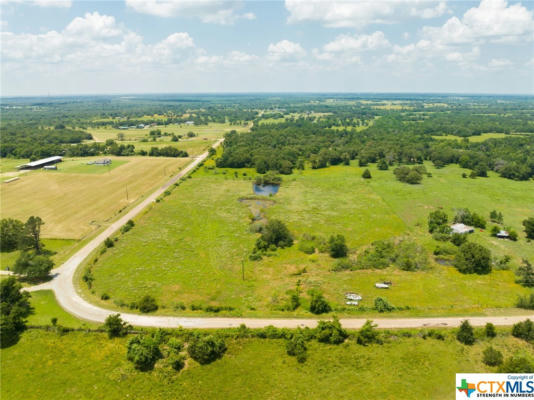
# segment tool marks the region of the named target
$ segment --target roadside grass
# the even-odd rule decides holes
[[[25,220],[32,215],[39,215],[45,223],[42,228],[43,237],[56,238],[80,239],[108,222],[121,211],[163,183],[188,163],[190,159],[172,158],[125,157],[122,161],[128,162],[102,174],[54,173],[47,171],[36,171],[25,175],[19,180],[3,187],[1,217]]]
[[[226,315],[269,316],[308,316],[306,290],[320,288],[340,316],[378,315],[372,309],[375,297],[386,297],[394,306],[410,308],[381,316],[459,315],[463,314],[480,315],[512,313],[518,295],[529,294],[529,290],[516,284],[513,271],[495,271],[486,276],[460,274],[453,268],[433,263],[428,271],[407,272],[396,269],[330,272],[335,261],[326,254],[306,255],[298,250],[298,244],[257,261],[247,260],[258,234],[249,233],[250,210],[238,199],[252,195],[253,170],[212,169],[202,168],[163,201],[137,219],[135,228],[121,236],[114,247],[101,256],[93,268],[95,279],[92,292],[78,279],[83,296],[104,307],[118,309],[118,304],[129,304],[148,294],[154,296],[160,305],[159,314],[203,315],[202,311],[181,310],[179,303],[234,307],[233,311],[221,312]],[[521,257],[533,257],[534,249],[525,240],[520,221],[534,212],[534,192],[528,189],[531,183],[506,180],[491,174],[490,178],[461,179],[462,168],[452,166],[438,170],[427,164],[434,177],[425,177],[421,185],[412,186],[395,181],[392,171],[378,171],[375,166],[369,166],[373,176],[370,181],[360,178],[364,169],[353,164],[349,167],[338,166],[319,170],[307,170],[285,177],[279,193],[272,198],[276,204],[263,210],[266,217],[284,220],[298,241],[305,233],[328,237],[333,234],[344,234],[353,256],[374,241],[396,237],[411,238],[425,247],[430,255],[437,244],[426,231],[426,219],[429,212],[441,206],[451,214],[454,207],[467,207],[485,216],[494,208],[503,212],[506,224],[521,232],[519,242],[501,241],[490,237],[488,232],[477,232],[469,238],[490,247],[496,256],[511,255],[516,266]],[[298,281],[301,288],[303,305],[294,312],[280,311],[288,299],[288,291],[295,289]],[[362,294],[364,310],[346,308],[344,295],[348,290]],[[386,291],[374,288],[374,283],[382,280],[393,280],[393,287]],[[112,297],[107,302],[99,299],[104,291]]]
[[[39,325],[37,326],[51,325],[51,319],[55,317],[57,320],[57,324],[65,327],[74,328],[90,327],[95,328],[100,327],[102,324],[95,323],[81,320],[63,310],[57,302],[53,290],[31,291],[31,304],[34,309],[34,313],[28,317],[28,325]]]
[[[446,336],[445,341],[404,336],[394,331],[391,337],[384,345],[359,346],[352,341],[337,346],[308,342],[308,360],[302,364],[286,354],[284,341],[272,339],[227,339],[228,350],[222,359],[202,366],[188,359],[186,370],[176,373],[159,361],[153,371],[139,373],[126,358],[126,338],[108,339],[104,333],[71,332],[64,335],[38,330],[29,330],[23,334],[18,344],[1,350],[1,399],[47,399],[98,398],[107,400],[128,398],[143,399],[292,399],[304,397],[308,399],[410,399],[419,398],[440,400],[453,398],[456,391],[454,379],[456,372],[495,372],[482,363],[482,352],[489,344],[501,351],[505,357],[518,354],[533,357],[531,346],[505,333],[491,340],[480,340],[472,346],[465,346],[456,341],[451,332],[441,330]]]

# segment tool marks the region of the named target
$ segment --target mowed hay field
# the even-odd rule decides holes
[[[432,262],[428,271],[406,272],[393,267],[382,270],[331,272],[335,261],[326,254],[306,255],[298,249],[298,244],[257,261],[247,260],[258,234],[250,233],[250,211],[240,198],[252,195],[252,170],[201,169],[170,195],[137,220],[135,228],[120,237],[114,248],[108,250],[93,267],[93,294],[80,282],[84,296],[109,309],[136,301],[146,294],[156,297],[160,306],[159,314],[199,314],[189,308],[193,304],[233,307],[232,315],[309,316],[307,289],[320,289],[339,315],[362,315],[360,311],[345,307],[344,292],[353,291],[362,294],[366,315],[373,315],[372,309],[376,296],[386,297],[394,306],[410,308],[388,314],[398,316],[512,313],[518,295],[528,294],[529,290],[516,284],[514,271],[494,271],[488,275],[462,275],[453,268]],[[516,182],[500,178],[492,174],[490,178],[461,179],[462,169],[454,166],[438,169],[426,165],[433,177],[425,177],[421,185],[412,186],[396,181],[392,171],[379,171],[371,165],[372,180],[361,179],[363,169],[354,165],[299,172],[286,176],[278,194],[272,197],[275,204],[262,210],[267,217],[285,221],[297,240],[307,233],[328,237],[333,234],[344,234],[353,256],[376,240],[404,237],[415,241],[426,248],[430,260],[437,244],[427,232],[426,221],[429,212],[441,206],[452,217],[454,208],[466,207],[485,216],[494,208],[503,212],[506,223],[521,233],[519,242],[501,241],[490,237],[488,231],[474,233],[469,239],[488,246],[495,256],[512,255],[514,265],[518,265],[522,257],[534,258],[534,247],[525,240],[521,225],[523,219],[534,214],[534,191],[530,190],[533,182]],[[302,306],[294,312],[279,311],[288,300],[288,291],[295,288],[298,282],[301,288]],[[374,282],[391,279],[395,285],[388,291],[375,289]],[[99,300],[102,293],[111,295],[110,301]],[[182,302],[188,307],[185,311],[176,306]],[[241,279],[243,266],[246,280]]]
[[[491,340],[480,338],[474,346],[466,346],[459,343],[451,331],[442,331],[446,336],[445,340],[423,339],[413,332],[413,338],[392,332],[394,338],[381,345],[359,346],[352,340],[339,346],[323,344],[313,341],[308,343],[308,360],[302,364],[286,354],[284,341],[272,339],[226,339],[228,349],[223,358],[207,365],[200,365],[189,359],[186,368],[179,373],[174,371],[162,360],[157,363],[153,371],[137,372],[126,358],[126,343],[129,338],[108,339],[105,333],[70,332],[64,335],[38,330],[31,330],[24,333],[18,344],[0,351],[2,383],[0,393],[3,400],[28,399],[86,399],[95,398],[107,400],[128,398],[157,400],[162,399],[351,399],[371,400],[376,399],[430,399],[437,400],[455,398],[455,373],[460,372],[492,372],[496,370],[482,364],[482,352],[489,344],[498,349],[506,357],[513,355],[533,357],[531,346],[504,333]]]
[[[65,167],[66,171],[62,171],[62,164],[58,165],[59,171],[33,171],[25,174],[17,181],[2,185],[2,205],[1,214],[2,218],[15,218],[25,220],[32,215],[39,215],[45,223],[42,228],[43,237],[50,238],[80,239],[95,229],[109,222],[117,213],[166,181],[191,160],[188,159],[170,158],[122,157],[113,159],[120,166],[108,168],[84,165],[91,158],[84,158],[77,161],[67,161]],[[101,173],[95,173],[95,168],[100,168]],[[79,173],[87,168],[87,173]],[[74,171],[68,173],[69,168]]]

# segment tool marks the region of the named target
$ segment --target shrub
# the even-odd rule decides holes
[[[177,338],[171,337],[167,342],[168,347],[174,352],[177,353],[181,352],[183,350],[184,346],[183,342]]]
[[[344,258],[342,258],[337,260],[332,268],[332,271],[337,272],[342,271],[349,270],[353,268],[354,264],[350,259]]]
[[[386,312],[390,312],[395,310],[395,307],[390,304],[387,300],[387,299],[380,297],[376,297],[374,303],[374,307],[377,311],[381,313]]]
[[[389,168],[388,164],[385,159],[380,159],[377,164],[377,168],[380,170],[388,170]]]
[[[124,233],[128,232],[130,230],[134,227],[135,223],[131,220],[127,220],[129,221],[121,228],[121,232]],[[169,193],[170,195],[170,192]]]
[[[129,330],[131,329],[131,326],[126,322],[121,319],[120,314],[110,314],[106,319],[103,326],[107,333],[109,338],[119,337],[123,337],[127,335]]]
[[[176,354],[169,357],[169,363],[174,370],[176,371],[180,371],[184,368],[186,359],[184,355],[180,354]]]
[[[159,344],[152,335],[139,335],[129,339],[127,346],[127,359],[133,363],[136,369],[143,371],[149,370],[153,368],[157,360],[161,358],[162,354],[159,348]]]
[[[528,342],[534,342],[534,323],[529,319],[526,320],[513,325],[512,332],[513,336]]]
[[[492,323],[488,323],[485,325],[484,332],[485,336],[489,338],[493,338],[497,335],[495,327]]]
[[[337,317],[334,317],[332,321],[327,321],[323,320],[319,321],[317,326],[315,330],[315,335],[318,341],[323,343],[334,344],[338,344],[343,343],[348,336],[348,333],[342,328],[340,323]]]
[[[524,226],[524,230],[528,239],[534,239],[534,217],[530,217],[522,221],[522,225]]]
[[[146,313],[152,312],[157,310],[158,308],[155,298],[149,295],[145,295],[137,304],[138,307],[141,312]]]
[[[101,296],[101,300],[109,300],[110,298],[110,297],[107,293],[103,293]]]
[[[534,373],[534,363],[529,359],[525,357],[519,356],[514,356],[509,358],[503,363],[499,369],[499,372],[504,373]]]
[[[26,328],[26,319],[33,311],[29,301],[31,294],[22,291],[22,285],[13,277],[8,277],[7,279],[0,281],[0,297],[1,301],[0,314],[0,343],[2,348],[15,344],[18,340],[20,335]]]
[[[483,363],[489,366],[497,366],[503,363],[503,356],[501,352],[497,350],[490,346],[483,351]]]
[[[320,314],[327,313],[331,311],[331,307],[329,304],[320,292],[315,291],[311,293],[310,310],[313,314]]]
[[[104,244],[107,247],[105,248],[110,248],[114,246],[114,241],[110,238],[109,237],[105,239]]]
[[[462,273],[469,273],[486,274],[490,272],[492,268],[491,261],[491,251],[478,244],[467,242],[459,247],[459,251],[454,262],[454,266]]]
[[[395,258],[395,251],[394,247],[392,243],[388,241],[377,241],[373,243],[371,248],[367,248],[358,258],[357,263],[358,268],[365,269],[373,268],[376,269],[382,269],[388,267]]]
[[[373,343],[382,344],[382,339],[381,341],[379,332],[375,329],[376,325],[372,323],[372,320],[367,320],[363,326],[358,333],[357,340],[358,344],[366,346]]]
[[[441,226],[446,225],[447,225],[448,221],[448,215],[443,211],[441,210],[437,210],[430,213],[429,212],[428,221],[428,233],[432,233]]]
[[[23,251],[17,259],[13,268],[13,272],[22,275],[28,279],[33,280],[41,280],[47,278],[54,264],[53,262],[47,254],[39,254],[33,251]]]
[[[528,260],[523,259],[521,265],[517,268],[516,274],[519,278],[515,281],[525,287],[534,287],[534,269]]]
[[[345,237],[342,235],[338,235],[334,236],[331,236],[329,240],[329,253],[331,257],[336,258],[346,257],[348,252],[348,248],[346,244]]]
[[[362,174],[362,178],[367,179],[371,179],[372,177],[370,172],[369,169],[365,169],[363,173]]]
[[[516,307],[524,309],[528,309],[533,310],[534,308],[534,293],[527,296],[519,296],[516,303]]]
[[[286,350],[287,354],[291,356],[295,356],[299,363],[304,363],[307,358],[307,348],[304,337],[300,330],[291,336],[286,342]]]
[[[222,357],[226,350],[226,345],[224,339],[223,339],[217,335],[203,335],[194,337],[192,341],[190,342],[187,350],[192,359],[201,364],[208,364]]]
[[[450,239],[451,243],[458,247],[467,242],[467,237],[465,234],[453,233]]]
[[[313,242],[311,241],[304,240],[299,242],[299,250],[305,253],[306,254],[313,254],[315,251],[315,246]]]
[[[428,263],[428,258],[425,249],[414,242],[404,240],[398,244],[394,254],[395,264],[401,269],[407,271],[414,271],[423,269],[427,267]]]
[[[472,345],[475,343],[475,339],[474,332],[472,327],[467,320],[464,320],[461,325],[457,333],[456,337],[458,341],[466,345]]]
[[[293,245],[293,239],[286,225],[282,222],[278,220],[270,220],[265,226],[262,231],[261,237],[257,240],[256,244],[256,248],[260,250],[266,250],[272,245],[282,248],[289,247]]]

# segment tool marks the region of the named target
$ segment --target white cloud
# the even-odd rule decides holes
[[[488,66],[491,68],[496,69],[501,69],[509,67],[510,67],[514,64],[509,60],[504,58],[494,58],[489,62]]]
[[[377,31],[369,35],[361,34],[363,35],[340,35],[333,41],[328,43],[323,47],[324,51],[329,52],[358,51],[373,50],[390,46],[389,42],[382,31]]]
[[[49,7],[66,8],[70,8],[72,5],[72,0],[0,0],[0,5],[9,4],[24,4],[35,5],[41,7]]]
[[[1,53],[4,61],[8,63],[14,63],[24,68],[49,63],[62,64],[70,68],[81,67],[91,69],[109,66],[116,68],[144,63],[163,64],[184,62],[195,47],[193,40],[186,32],[174,33],[156,44],[145,44],[142,37],[118,25],[114,17],[95,13],[86,13],[84,17],[77,17],[62,31],[50,31],[40,34],[16,34],[9,32],[3,32],[1,37],[2,45]]]
[[[445,1],[438,2],[427,0],[388,0],[384,1],[368,0],[351,0],[337,1],[315,0],[285,0],[285,6],[289,13],[288,22],[293,23],[308,21],[317,21],[328,27],[340,28],[345,27],[361,28],[370,24],[394,22],[400,18],[407,17],[434,18],[440,16],[449,11]]]
[[[268,56],[271,60],[276,61],[294,61],[303,58],[306,54],[306,52],[299,43],[292,42],[287,40],[283,40],[276,43],[271,43],[268,47]]]
[[[513,42],[528,39],[532,40],[534,29],[534,22],[533,13],[519,3],[518,4],[508,5],[507,0],[482,0],[478,7],[474,7],[465,12],[461,20],[456,17],[451,17],[442,27],[423,27],[423,33],[436,41],[453,44],[480,41],[505,42]]]
[[[224,25],[232,25],[239,19],[243,19],[250,20],[255,19],[255,15],[250,12],[240,14],[238,11],[243,7],[243,2],[238,0],[227,1],[225,0],[126,0],[126,4],[137,12],[162,17],[174,17],[178,16],[185,17],[193,17],[200,18],[202,22],[219,24]]]

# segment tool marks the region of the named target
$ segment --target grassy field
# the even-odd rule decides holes
[[[93,270],[96,279],[92,294],[80,283],[85,296],[106,307],[116,307],[116,303],[131,303],[146,294],[154,295],[162,307],[158,312],[164,314],[193,314],[199,311],[173,310],[178,302],[235,307],[233,315],[308,315],[305,295],[302,307],[295,312],[278,311],[287,300],[287,292],[300,282],[303,293],[312,288],[319,288],[337,309],[338,314],[360,315],[361,311],[343,309],[345,291],[356,291],[364,297],[362,305],[372,308],[375,297],[384,296],[394,305],[411,309],[390,314],[400,316],[416,315],[493,314],[511,312],[518,294],[527,294],[528,290],[514,283],[515,277],[513,271],[495,271],[485,276],[459,274],[454,268],[435,264],[427,271],[407,272],[396,269],[330,272],[335,261],[325,254],[304,255],[296,245],[256,262],[247,259],[258,235],[249,232],[249,208],[238,199],[252,195],[251,170],[239,170],[237,179],[233,170],[208,170],[201,169],[163,201],[137,220],[135,228],[120,238],[115,247],[99,258]],[[402,236],[411,238],[425,247],[430,254],[437,244],[426,231],[427,213],[441,206],[452,215],[453,208],[466,207],[485,216],[494,208],[503,212],[506,224],[521,232],[519,242],[501,241],[490,237],[488,232],[476,232],[470,238],[491,248],[495,256],[511,255],[516,266],[522,257],[534,257],[534,247],[525,241],[520,222],[534,212],[534,191],[530,190],[531,182],[517,182],[500,178],[492,174],[489,178],[463,179],[460,168],[453,166],[438,170],[428,166],[434,177],[424,179],[423,184],[412,186],[395,181],[392,171],[379,171],[370,166],[373,177],[369,182],[361,178],[362,168],[353,165],[349,167],[340,166],[319,170],[309,170],[286,177],[273,206],[264,209],[265,215],[285,221],[298,240],[304,233],[324,235],[343,233],[353,254],[376,240]],[[374,288],[374,282],[391,279],[395,285],[387,292]],[[98,300],[104,291],[112,297],[109,301]],[[246,280],[242,280],[242,261]]]
[[[468,137],[468,141],[473,142],[481,142],[490,139],[499,139],[504,138],[510,135],[518,135],[516,134],[493,133],[484,133],[484,134]],[[463,137],[452,135],[443,135],[441,136],[433,136],[434,139],[443,140],[463,140]]]
[[[33,171],[26,174],[19,180],[3,186],[1,218],[9,217],[25,220],[32,215],[39,215],[45,222],[42,231],[43,237],[56,238],[80,239],[99,227],[107,223],[119,212],[164,182],[186,164],[190,159],[171,158],[121,157],[120,160],[113,159],[118,165],[109,170],[105,167],[83,165],[87,159],[65,162],[68,174],[54,171]]]
[[[45,249],[52,251],[55,253],[52,258],[56,266],[59,266],[62,262],[66,261],[66,259],[70,253],[69,251],[72,247],[78,243],[78,241],[70,239],[43,239],[42,242],[44,245]],[[16,251],[8,252],[0,252],[0,269],[6,269],[6,267],[13,267],[16,260],[20,255],[20,251]]]
[[[383,345],[359,346],[353,341],[337,346],[308,342],[308,361],[299,365],[294,358],[286,355],[284,340],[254,339],[227,340],[228,349],[223,358],[211,364],[202,366],[189,359],[186,369],[178,373],[158,363],[153,371],[137,372],[126,359],[126,338],[109,340],[105,334],[76,332],[61,336],[52,332],[31,330],[23,334],[19,343],[1,351],[1,399],[87,399],[97,397],[101,399],[230,399],[354,399],[452,399],[455,392],[455,372],[494,372],[493,368],[485,366],[481,361],[483,350],[490,344],[501,351],[507,357],[511,355],[533,356],[532,347],[504,333],[492,340],[480,340],[473,346],[464,346],[455,340],[452,333],[443,331],[447,336],[444,341],[414,337],[395,336]]]

